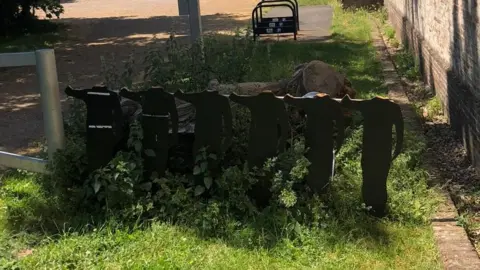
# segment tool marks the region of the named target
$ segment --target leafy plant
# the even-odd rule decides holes
[[[437,96],[434,96],[434,97],[428,100],[425,105],[424,110],[423,116],[428,120],[432,120],[434,117],[443,115],[443,111],[442,104],[440,100]]]
[[[193,177],[200,177],[203,179],[202,183],[195,187],[195,196],[200,196],[206,191],[211,189],[213,184],[213,179],[210,172],[209,167],[209,162],[212,161],[214,162],[217,161],[217,156],[212,153],[208,155],[207,148],[202,148],[196,158],[194,167],[193,172]]]
[[[420,80],[421,76],[420,69],[418,62],[418,60],[414,58],[412,53],[406,49],[403,49],[403,50],[395,55],[395,59],[394,60],[399,71],[401,75],[412,81]]]
[[[217,79],[221,82],[227,83],[234,82],[242,82],[250,70],[250,62],[254,54],[257,45],[251,39],[251,31],[247,30],[244,32],[237,30],[234,37],[227,39],[223,39],[215,35],[206,35],[203,40],[203,43],[195,43],[192,45],[180,45],[177,41],[174,30],[172,30],[165,46],[155,39],[146,55],[145,60],[146,67],[145,72],[145,81],[150,85],[162,85],[168,88],[175,89],[183,89],[187,92],[195,92],[204,90],[211,79]]]
[[[388,41],[392,46],[397,47],[400,45],[396,38],[396,32],[394,28],[389,25],[385,25],[384,29],[384,33],[383,33],[385,37],[386,37]]]
[[[35,10],[40,9],[44,12],[47,18],[59,17],[64,10],[59,0],[0,0],[0,35],[8,35],[17,34],[16,31],[20,31],[22,33],[28,32],[37,27],[39,27],[35,25],[41,23],[35,20]]]
[[[131,124],[130,135],[128,142],[128,147],[132,150],[128,152],[119,152],[108,165],[93,172],[84,183],[85,198],[89,201],[96,201],[99,207],[118,208],[128,206],[134,203],[136,199],[136,190],[142,186],[143,178],[142,140],[143,136],[141,126],[138,121]]]

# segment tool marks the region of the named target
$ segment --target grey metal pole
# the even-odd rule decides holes
[[[202,42],[203,44],[202,35],[202,29],[201,16],[200,5],[199,0],[188,0],[189,12],[190,36],[190,37],[192,44],[198,42]]]
[[[188,1],[190,0],[178,0],[179,17],[180,16],[188,16],[189,14],[189,6]]]
[[[65,145],[65,138],[63,121],[60,102],[60,97],[56,64],[54,50],[52,49],[45,49],[43,50],[39,50],[35,52],[36,57],[37,73],[41,100],[41,104],[43,112],[43,118],[45,135],[47,139],[48,152],[50,160],[52,158],[54,153],[59,149],[63,149]]]

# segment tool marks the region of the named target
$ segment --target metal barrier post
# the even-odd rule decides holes
[[[202,42],[202,29],[201,16],[200,5],[199,0],[188,0],[189,10],[189,15],[190,33],[190,37],[192,44],[198,42]]]
[[[43,112],[44,130],[47,142],[49,158],[52,159],[55,152],[59,149],[63,149],[65,145],[64,129],[60,101],[60,97],[57,73],[54,49],[46,49],[44,50],[39,50],[35,52],[40,95],[41,99],[41,104]]]
[[[45,49],[33,52],[13,53],[8,53],[0,54],[0,67],[36,66],[37,78],[39,84],[40,100],[43,113],[44,130],[47,141],[49,159],[53,159],[53,154],[59,149],[65,148],[65,139],[63,121],[61,110],[59,89],[54,49]],[[6,152],[0,151],[0,166],[4,166],[18,169],[27,170],[32,172],[47,173],[46,167],[47,161],[42,159],[24,156]]]
[[[180,16],[188,16],[189,14],[189,0],[178,0],[179,17]]]

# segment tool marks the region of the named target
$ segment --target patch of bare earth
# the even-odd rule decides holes
[[[22,250],[16,254],[16,257],[19,259],[26,257],[30,255],[32,255],[34,250],[32,249],[24,249],[26,250]]]
[[[132,56],[136,64],[141,64],[154,36],[161,44],[168,39],[171,29],[175,32],[181,42],[187,42],[189,33],[188,17],[178,15],[177,0],[64,0],[65,14],[57,21],[67,24],[67,40],[54,45],[57,63],[57,69],[62,101],[66,108],[66,100],[62,90],[69,84],[75,87],[90,87],[103,81],[101,62],[101,55],[108,59],[113,57],[120,68],[123,61]],[[31,143],[43,138],[43,122],[36,82],[35,67],[21,68],[0,69],[0,138],[0,150],[33,155],[41,149]],[[237,27],[243,27],[249,24],[251,10],[257,1],[251,0],[200,0],[203,28],[204,32],[209,33],[231,34]]]

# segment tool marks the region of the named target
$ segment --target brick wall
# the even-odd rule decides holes
[[[480,79],[479,50],[480,35],[478,33],[478,15],[480,11],[480,5],[477,5],[477,0],[384,0],[388,11],[390,21],[397,33],[397,38],[414,51],[419,60],[421,69],[425,82],[435,89],[437,96],[441,99],[445,112],[449,119],[451,125],[462,139],[472,162],[476,167],[480,169],[480,94],[479,83]]]

